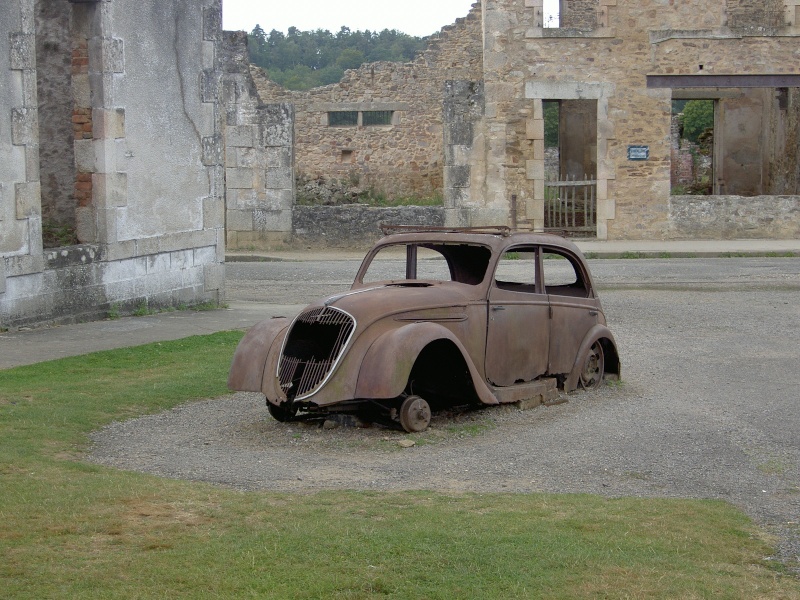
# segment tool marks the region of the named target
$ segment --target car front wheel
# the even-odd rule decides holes
[[[419,396],[415,395],[410,395],[404,399],[400,407],[399,414],[400,423],[405,431],[411,433],[424,431],[428,427],[431,417],[431,410],[428,402]]]

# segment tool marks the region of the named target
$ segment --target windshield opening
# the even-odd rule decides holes
[[[490,249],[486,246],[467,244],[425,243],[414,244],[395,244],[382,247],[373,258],[363,275],[361,282],[368,283],[383,281],[406,281],[410,279],[434,281],[452,281],[472,285],[476,285],[482,282],[486,273],[491,255]]]

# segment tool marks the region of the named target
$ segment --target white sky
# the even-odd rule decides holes
[[[338,2],[331,0],[223,0],[223,29],[228,30],[244,30],[250,33],[257,23],[268,33],[274,28],[285,33],[291,25],[302,31],[326,29],[336,34],[343,25],[355,30],[380,31],[384,29],[395,29],[407,34],[420,37],[430,35],[469,13],[474,0],[406,0],[402,3],[391,4],[385,0],[347,0]],[[557,7],[557,0],[545,0],[546,5],[555,2]]]

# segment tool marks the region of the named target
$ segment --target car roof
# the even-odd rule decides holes
[[[491,247],[493,252],[502,251],[507,248],[522,245],[544,245],[566,249],[576,254],[581,255],[580,251],[574,243],[564,237],[551,233],[517,232],[501,226],[461,228],[426,227],[416,228],[412,226],[382,226],[382,230],[389,234],[377,241],[376,246],[391,244],[426,243],[463,243],[483,245]]]

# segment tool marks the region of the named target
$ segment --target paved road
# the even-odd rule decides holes
[[[750,289],[764,286],[800,290],[800,258],[754,258],[635,259],[595,259],[589,261],[595,282],[601,290],[618,288],[659,289]],[[226,265],[227,295],[231,301],[264,302],[274,304],[304,304],[318,297],[334,293],[349,288],[360,265],[360,259],[341,260],[258,262],[233,262]]]

